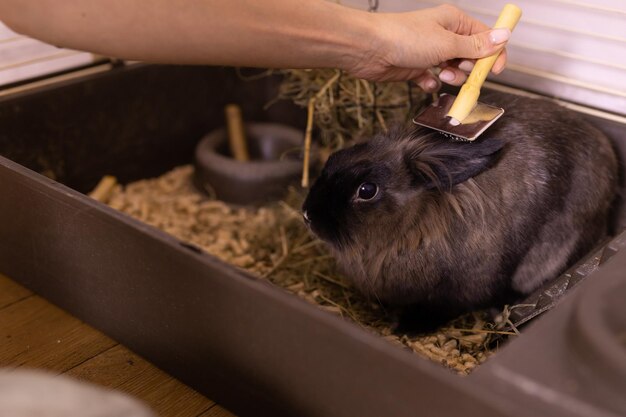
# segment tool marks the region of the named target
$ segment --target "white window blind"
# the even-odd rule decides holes
[[[406,11],[448,3],[455,5],[492,26],[504,4],[511,2],[523,9],[523,15],[507,48],[509,54],[507,70],[502,74],[491,79],[513,86],[624,115],[626,111],[626,0],[446,0],[379,0],[379,11]],[[368,5],[368,0],[343,0],[342,4],[365,9]]]
[[[0,22],[0,86],[30,79],[90,64],[102,60],[99,56],[83,52],[60,48],[17,34]]]

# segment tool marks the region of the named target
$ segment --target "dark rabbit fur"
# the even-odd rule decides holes
[[[547,280],[556,276],[593,247],[607,232],[608,211],[616,193],[617,160],[608,139],[573,112],[549,101],[494,93],[481,96],[481,101],[504,107],[508,112],[474,143],[458,142],[422,129],[377,136],[371,140],[333,154],[311,189],[303,207],[305,218],[314,233],[327,242],[342,268],[360,291],[372,299],[393,305],[412,306],[426,320],[440,321],[473,309],[501,305],[531,292]]]

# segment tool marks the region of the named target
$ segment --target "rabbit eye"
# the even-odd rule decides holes
[[[378,187],[376,184],[367,182],[362,184],[361,184],[358,189],[357,194],[358,198],[362,200],[370,200],[376,196],[378,192]]]

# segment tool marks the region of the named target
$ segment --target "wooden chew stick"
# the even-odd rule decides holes
[[[303,171],[302,175],[301,186],[304,188],[308,188],[309,184],[309,176],[310,154],[311,144],[312,140],[313,122],[313,116],[315,108],[315,103],[316,97],[311,97],[308,102],[307,122],[306,126],[304,146]]]
[[[93,191],[89,193],[90,197],[98,201],[105,203],[107,202],[113,189],[117,183],[116,177],[108,175],[105,175],[96,186]]]
[[[225,112],[227,124],[230,152],[237,161],[249,161],[250,158],[247,146],[244,127],[242,117],[241,110],[239,106],[235,104],[228,104],[225,108]]]

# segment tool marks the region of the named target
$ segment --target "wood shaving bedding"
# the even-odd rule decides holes
[[[348,281],[338,270],[333,258],[326,250],[323,243],[312,236],[303,223],[299,209],[303,196],[294,190],[282,201],[255,208],[233,206],[208,197],[197,190],[192,183],[193,166],[187,165],[176,168],[158,178],[136,181],[125,186],[117,185],[111,187],[107,203],[112,207],[162,230],[262,279],[266,279],[329,312],[343,317],[395,344],[399,345],[455,371],[460,374],[467,374],[494,353],[493,338],[511,333],[498,331],[496,324],[486,321],[486,313],[475,313],[462,316],[430,335],[412,336],[394,332],[395,313],[378,304],[366,299],[353,289]]]

